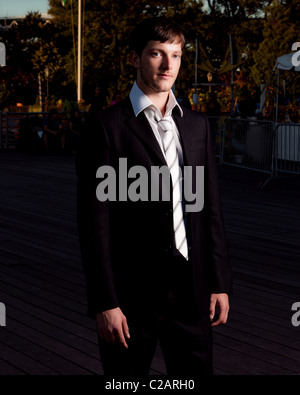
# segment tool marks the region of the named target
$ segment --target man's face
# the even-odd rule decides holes
[[[152,94],[165,92],[169,92],[177,77],[180,68],[182,51],[180,40],[176,40],[172,43],[169,42],[149,41],[143,51],[140,58],[136,53],[133,53],[131,59],[134,66],[137,70],[137,83],[141,90],[146,94]]]

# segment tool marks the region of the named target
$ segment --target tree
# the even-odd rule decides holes
[[[5,85],[5,89],[2,87],[2,96],[6,106],[18,102],[25,104],[34,104],[38,93],[38,80],[37,76],[42,66],[39,58],[35,55],[38,53],[43,42],[53,35],[53,25],[43,19],[39,13],[28,13],[25,18],[9,29],[0,32],[0,40],[5,43],[7,56],[7,67],[0,69],[0,83]],[[34,64],[34,58],[36,61]]]
[[[254,63],[251,69],[251,75],[256,84],[267,83],[271,87],[276,87],[277,83],[277,74],[275,71],[276,60],[280,56],[291,52],[291,47],[294,42],[299,41],[299,25],[300,11],[299,2],[295,0],[283,2],[277,0],[265,8],[265,13],[266,17],[263,26],[263,39],[259,46],[257,51],[253,55]],[[300,80],[299,74],[292,71],[282,71],[282,79],[286,79],[286,85],[290,94],[295,95],[300,94],[299,84]]]
[[[83,91],[87,98],[93,91],[95,83],[101,85],[103,90],[107,92],[107,98],[109,102],[117,93],[123,96],[128,93],[134,79],[134,71],[128,60],[128,43],[130,34],[139,19],[149,16],[164,15],[169,16],[182,25],[189,35],[196,30],[198,24],[201,20],[201,2],[193,0],[170,0],[163,2],[155,0],[143,0],[139,1],[133,0],[122,0],[115,2],[107,0],[84,0],[83,35],[83,76],[84,84]],[[64,45],[66,56],[67,78],[71,81],[76,81],[77,26],[77,2],[66,1],[65,7],[55,0],[49,0],[50,7],[49,12],[54,16],[53,21],[57,27],[58,34],[65,38]],[[185,81],[194,70],[189,66],[193,65],[194,54],[189,48],[186,52],[187,56],[184,61],[180,79]]]

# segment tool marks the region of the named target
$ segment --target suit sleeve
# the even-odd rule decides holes
[[[205,180],[204,186],[205,198],[205,234],[209,252],[208,257],[210,266],[210,293],[226,293],[230,294],[232,291],[232,286],[231,271],[227,244],[224,226],[219,188],[219,183],[214,149],[208,121],[205,116],[206,128],[206,148],[207,146],[206,153]]]
[[[109,213],[109,201],[101,202],[96,198],[96,189],[99,182],[96,178],[96,172],[99,167],[110,163],[109,142],[104,126],[102,124],[99,116],[90,116],[87,121],[76,160],[77,182],[77,213],[78,231],[82,260],[86,281],[88,309],[88,316],[93,317],[99,312],[117,307],[119,304],[116,292],[113,273],[110,256]]]

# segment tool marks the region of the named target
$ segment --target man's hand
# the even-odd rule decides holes
[[[212,323],[211,326],[216,326],[221,324],[225,324],[227,321],[229,309],[229,299],[227,294],[225,293],[221,293],[217,294],[211,294],[210,305],[210,319]],[[214,321],[213,320],[215,316],[216,312],[216,307],[217,307],[219,311],[219,315],[217,319]]]
[[[129,330],[126,318],[119,307],[113,309],[107,310],[100,313],[97,313],[96,318],[97,325],[100,338],[105,340],[109,343],[118,344],[126,348],[128,348],[125,338],[130,339]]]

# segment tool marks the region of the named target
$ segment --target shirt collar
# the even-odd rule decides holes
[[[133,108],[135,116],[138,116],[139,113],[150,107],[155,111],[157,111],[161,116],[160,110],[155,106],[144,92],[140,89],[135,81],[129,95]],[[180,116],[183,116],[183,112],[181,108],[176,99],[172,90],[170,90],[169,100],[167,104],[166,115],[171,115],[174,108],[177,107],[180,113]]]

